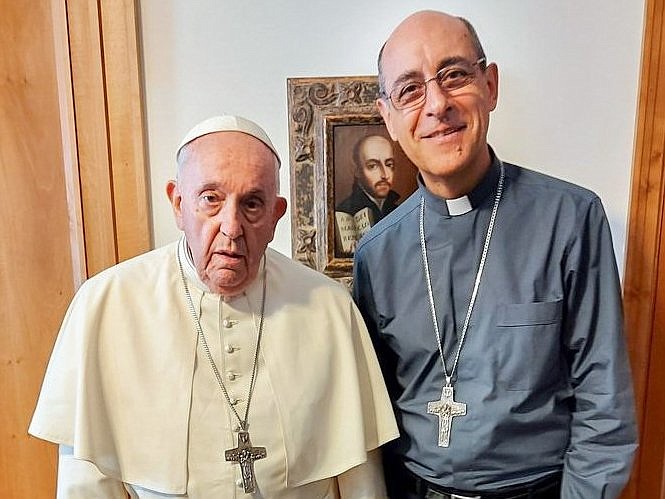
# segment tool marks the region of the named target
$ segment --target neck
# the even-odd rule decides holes
[[[456,199],[465,195],[472,191],[483,179],[492,164],[492,159],[488,151],[486,156],[479,162],[475,165],[465,168],[461,172],[457,172],[450,175],[435,175],[422,171],[420,172],[425,185],[430,192],[444,199]]]

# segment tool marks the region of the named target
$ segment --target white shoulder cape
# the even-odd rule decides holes
[[[176,261],[177,242],[114,266],[87,281],[78,291],[67,312],[54,347],[29,432],[36,437],[73,447],[75,457],[93,462],[103,473],[129,483],[172,495],[187,492],[187,432],[196,346],[196,336],[188,309]],[[275,387],[278,410],[276,419],[284,435],[287,459],[287,485],[296,486],[337,475],[365,461],[367,452],[398,436],[398,430],[368,333],[349,293],[342,286],[316,272],[268,248],[266,328],[261,346],[271,384]]]

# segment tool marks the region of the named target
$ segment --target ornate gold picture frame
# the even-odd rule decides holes
[[[390,139],[375,104],[378,94],[377,76],[352,77],[291,78],[287,79],[289,121],[291,209],[292,217],[292,257],[311,267],[341,281],[350,283],[353,261],[351,252],[340,250],[340,236],[336,220],[335,206],[351,192],[354,174],[351,166],[353,145],[363,136],[378,135]],[[402,200],[415,189],[415,169],[397,145],[393,144],[395,159],[398,165],[397,184]]]

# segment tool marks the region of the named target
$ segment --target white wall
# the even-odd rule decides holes
[[[584,185],[601,195],[611,224],[619,266],[623,268],[635,123],[644,7],[644,0],[598,0],[472,0],[411,0],[266,1],[208,0],[140,0],[141,10],[149,156],[155,242],[156,247],[179,237],[163,187],[174,172],[174,149],[188,129],[202,119],[221,112],[237,113],[260,122],[269,133],[282,157],[282,193],[289,199],[289,163],[286,78],[376,74],[375,58],[380,46],[398,22],[411,12],[431,7],[467,17],[475,25],[490,61],[498,62],[500,73],[500,96],[498,109],[493,113],[489,140],[501,158]],[[271,246],[290,256],[290,221],[285,217]]]

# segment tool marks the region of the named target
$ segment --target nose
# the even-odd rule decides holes
[[[451,99],[449,94],[442,89],[435,78],[428,79],[427,83],[424,107],[425,111],[428,115],[439,116],[445,113],[451,106]]]
[[[379,166],[380,170],[380,176],[382,180],[386,180],[387,178],[387,169],[385,165],[382,164]]]
[[[220,224],[219,229],[222,234],[232,240],[236,239],[243,235],[243,229],[240,217],[241,217],[240,211],[237,205],[231,200],[227,199],[219,213],[219,220]]]

